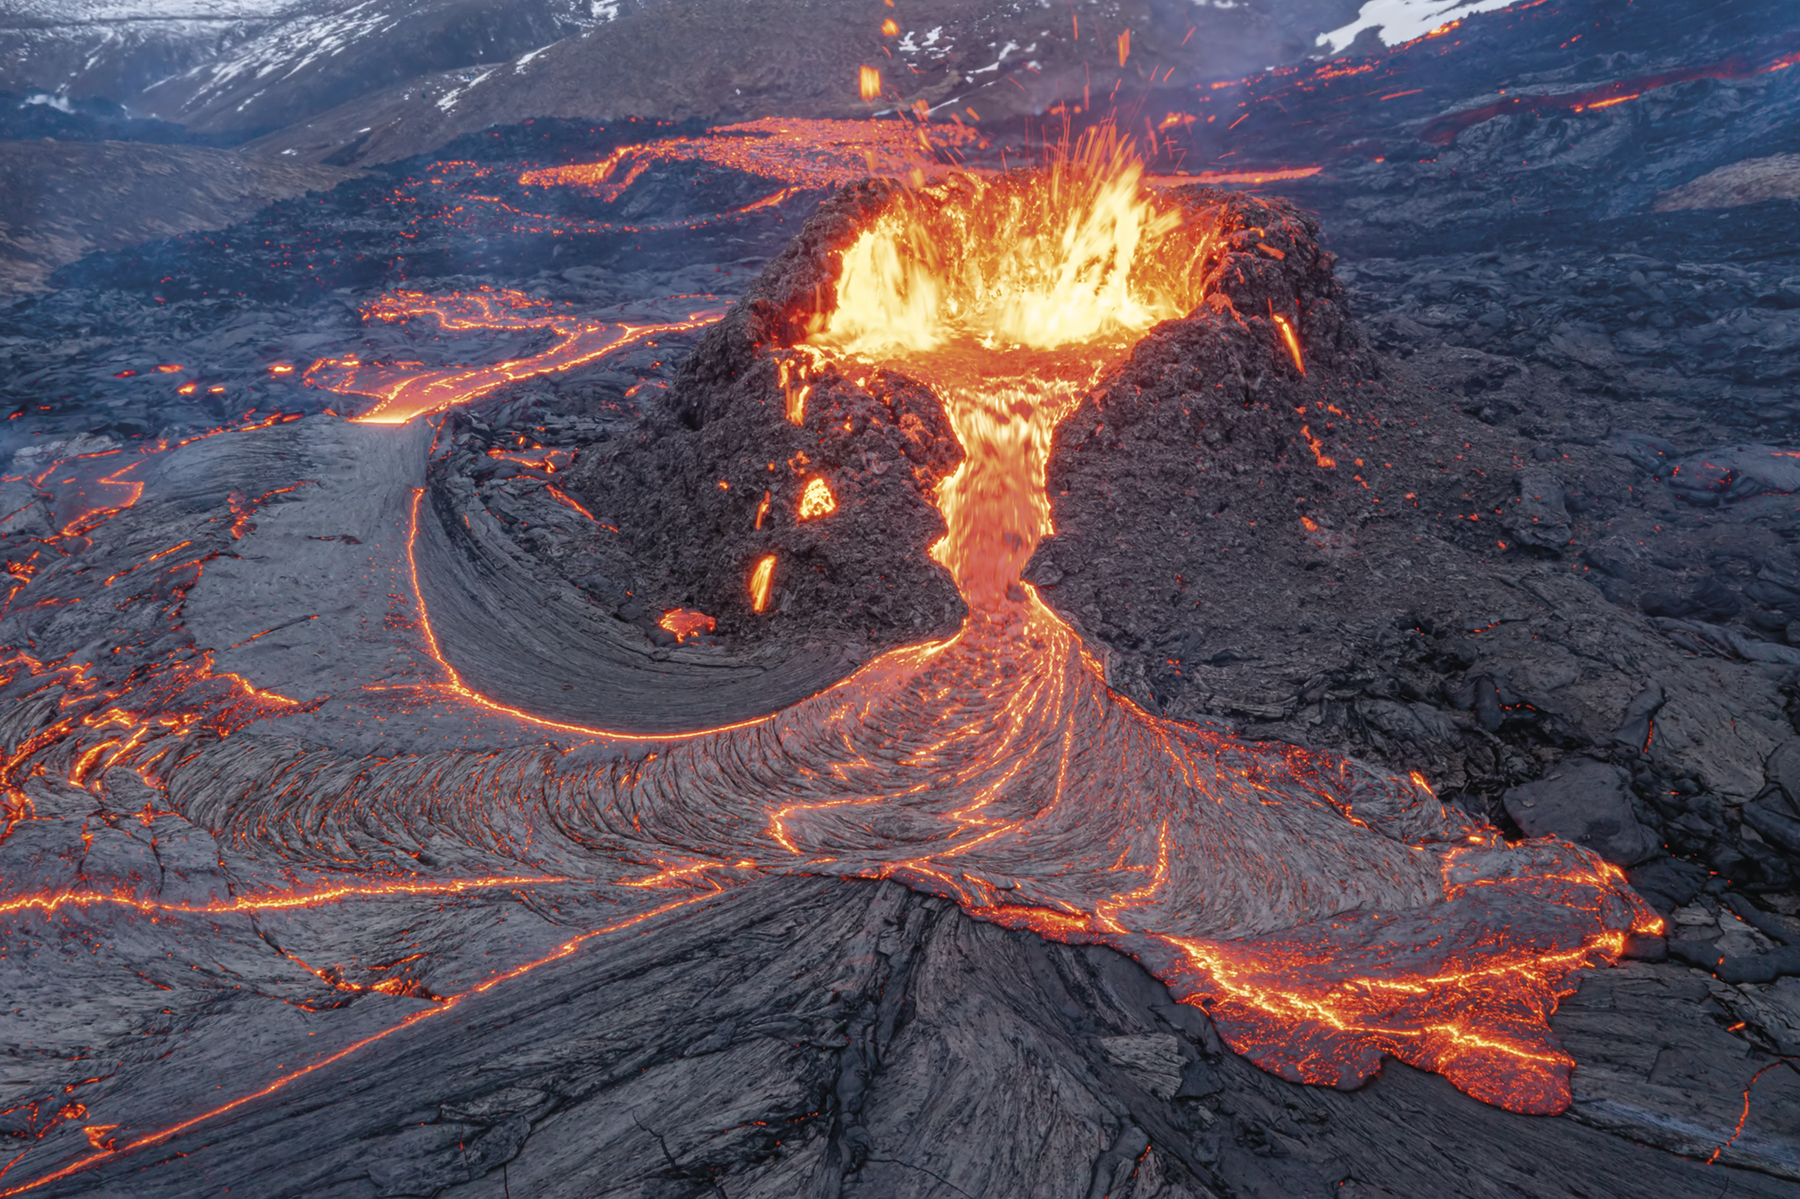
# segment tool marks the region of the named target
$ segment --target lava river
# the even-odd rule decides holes
[[[951,573],[971,612],[957,637],[887,653],[841,684],[757,723],[684,738],[638,762],[546,770],[540,800],[556,830],[588,852],[657,862],[659,879],[757,869],[891,879],[952,899],[974,916],[1061,940],[1109,944],[1136,957],[1186,1000],[1206,1007],[1234,1049],[1289,1079],[1350,1087],[1372,1074],[1385,1053],[1445,1075],[1470,1094],[1519,1112],[1557,1112],[1568,1106],[1570,1061],[1546,1024],[1573,971],[1618,957],[1627,934],[1658,926],[1615,869],[1566,842],[1505,843],[1497,832],[1444,810],[1418,777],[1387,776],[1343,760],[1153,717],[1110,690],[1077,636],[1018,576],[1052,521],[1043,478],[1056,424],[1154,322],[1181,316],[1206,300],[1194,269],[1207,235],[1145,197],[1137,163],[1100,137],[1069,161],[1030,176],[954,177],[888,212],[845,253],[834,306],[799,349],[807,359],[884,365],[928,382],[943,400],[967,456],[936,493],[948,530],[932,554]]]
[[[14,658],[8,694],[45,718],[9,734],[3,781],[20,829],[78,792],[181,817],[314,887],[263,891],[270,907],[361,901],[343,877],[379,875],[368,894],[577,888],[605,913],[572,907],[586,933],[480,950],[453,990],[305,967],[335,988],[421,996],[438,1006],[282,1058],[306,1064],[157,1129],[153,1113],[95,1110],[87,1142],[6,1195],[170,1137],[385,1037],[626,927],[653,935],[665,913],[780,873],[892,880],[953,901],[974,918],[1131,954],[1184,1001],[1205,1008],[1231,1048],[1284,1078],[1353,1087],[1390,1056],[1442,1074],[1471,1095],[1516,1111],[1550,1114],[1568,1106],[1571,1062],[1547,1023],[1575,971],[1617,960],[1629,935],[1660,927],[1615,868],[1560,840],[1515,842],[1440,805],[1420,778],[1150,714],[1108,689],[1097,660],[1019,574],[1054,522],[1044,477],[1057,425],[1153,325],[1208,306],[1233,319],[1196,267],[1212,231],[1159,204],[1131,158],[1101,137],[1067,161],[1041,171],[917,184],[845,249],[834,298],[791,352],[809,368],[881,366],[927,383],[943,402],[965,457],[934,493],[947,530],[931,554],[953,577],[970,613],[955,637],[886,652],[838,683],[762,717],[704,731],[626,735],[490,696],[452,664],[469,629],[442,582],[444,523],[425,500],[434,429],[422,414],[535,372],[524,359],[474,373],[381,371],[340,361],[314,378],[381,399],[362,422],[311,416],[233,439],[213,438],[171,448],[132,476],[144,487],[84,535],[106,562],[120,612],[138,595],[140,659],[115,649],[82,666],[76,625],[99,569],[48,567],[15,590],[14,611],[44,647],[68,642],[67,659]],[[626,327],[532,317],[507,300],[506,321],[539,320],[560,338],[541,369],[704,319],[683,308]],[[112,903],[123,893],[13,895],[22,911]],[[256,909],[256,895],[171,906],[161,920]],[[202,520],[194,479],[216,469],[231,502]],[[1269,355],[1301,355],[1307,330],[1284,327]],[[554,633],[554,597],[518,617]],[[437,314],[485,311],[498,296],[461,301]],[[788,394],[787,419],[804,420],[805,389]],[[172,643],[230,647],[172,655]],[[345,910],[330,935],[358,927]]]

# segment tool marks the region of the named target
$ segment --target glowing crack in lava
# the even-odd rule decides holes
[[[954,900],[973,916],[1067,942],[1106,944],[1135,956],[1185,1001],[1205,1007],[1232,1048],[1288,1079],[1348,1087],[1368,1078],[1386,1054],[1442,1074],[1474,1097],[1521,1112],[1552,1113],[1567,1107],[1572,1064],[1546,1024],[1573,971],[1617,959],[1629,934],[1661,927],[1615,869],[1580,847],[1549,840],[1507,845],[1497,832],[1444,809],[1421,782],[1297,748],[1245,743],[1196,725],[1154,717],[1112,692],[1078,638],[1018,576],[1041,538],[1053,532],[1044,471],[1056,424],[1153,323],[1190,312],[1206,300],[1196,269],[1212,231],[1187,226],[1145,196],[1138,164],[1102,136],[1046,172],[981,179],[962,175],[907,194],[843,252],[835,306],[813,324],[809,352],[890,367],[931,384],[945,405],[967,457],[935,494],[949,530],[930,552],[953,576],[971,612],[953,639],[889,652],[840,685],[756,725],[686,740],[642,764],[547,783],[557,826],[594,848],[650,844],[685,855],[684,870],[752,858],[760,868],[892,879]]]
[[[187,1112],[132,1113],[127,1091],[91,1103],[109,1141],[50,1140],[0,1194],[25,1192],[116,1154],[161,1144],[608,935],[778,873],[896,880],[996,924],[1132,954],[1184,1001],[1203,1007],[1232,1048],[1289,1079],[1348,1087],[1369,1076],[1387,1054],[1441,1073],[1475,1096],[1523,1112],[1554,1112],[1567,1105],[1570,1062],[1546,1023],[1574,971],[1617,958],[1629,933],[1659,926],[1615,871],[1581,848],[1550,840],[1513,844],[1439,805],[1421,780],[1151,715],[1111,692],[1093,655],[1018,574],[1039,540],[1055,532],[1043,476],[1058,423],[1153,324],[1171,317],[1238,318],[1200,268],[1216,231],[1146,196],[1137,164],[1098,138],[1070,161],[1035,174],[948,178],[896,198],[846,247],[830,305],[796,350],[863,370],[882,363],[935,389],[966,455],[934,493],[947,530],[930,552],[955,578],[971,613],[954,638],[890,651],[839,684],[772,716],[680,735],[625,735],[536,717],[472,690],[440,651],[414,557],[426,492],[391,470],[429,431],[267,418],[268,436],[369,456],[357,487],[380,493],[392,539],[366,551],[412,597],[415,621],[380,581],[368,636],[405,653],[399,678],[344,693],[389,696],[381,753],[306,738],[343,695],[289,698],[216,666],[209,651],[130,669],[71,655],[0,662],[0,687],[46,717],[9,745],[0,778],[0,839],[65,801],[131,786],[220,841],[360,878],[147,909],[108,884],[9,896],[21,920],[102,911],[209,921],[248,910],[471,888],[573,884],[609,907],[578,936],[498,955],[435,1002],[377,1032],[361,1031]],[[80,502],[106,520],[76,524],[115,565],[108,605],[136,586],[176,622],[202,566],[256,532],[240,495],[172,541],[134,542],[131,475],[98,458],[82,467],[108,485]],[[345,368],[351,382],[385,381],[420,414],[482,394],[539,358],[453,373],[407,368]],[[449,716],[507,730],[498,747],[446,749],[407,743],[402,715],[422,726]],[[793,563],[768,556],[730,568],[762,612],[797,582]],[[459,840],[478,852],[463,881],[417,874],[407,843],[437,850]],[[82,575],[45,570],[20,583],[14,609],[61,603]],[[545,320],[497,292],[417,311]],[[295,501],[282,523],[332,499],[328,485],[271,489]],[[1271,331],[1264,349],[1282,370],[1309,332],[1296,312],[1292,341]],[[270,650],[269,663],[313,652]]]
[[[484,290],[435,296],[409,291],[389,292],[365,308],[365,319],[394,322],[429,316],[445,332],[539,330],[555,335],[554,343],[539,353],[486,366],[428,368],[419,363],[367,364],[354,357],[317,359],[303,374],[306,384],[339,393],[371,396],[378,402],[353,419],[364,424],[398,424],[480,398],[501,386],[534,376],[577,368],[651,336],[695,329],[720,319],[722,309],[701,309],[690,314],[686,321],[636,324],[590,320],[551,310],[550,305],[513,290]]]
[[[657,162],[703,162],[773,179],[786,186],[756,206],[777,202],[798,191],[829,188],[872,174],[902,177],[936,167],[931,154],[937,148],[953,148],[977,140],[973,131],[959,125],[935,128],[929,137],[921,127],[898,121],[848,121],[768,118],[714,128],[702,136],[674,138],[622,147],[600,161],[523,171],[517,182],[524,187],[578,186],[607,201],[615,200]]]

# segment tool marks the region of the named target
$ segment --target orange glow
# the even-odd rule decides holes
[[[1529,112],[1540,113],[1562,111],[1581,112],[1605,109],[1635,99],[1652,90],[1678,83],[1702,79],[1739,79],[1785,69],[1800,61],[1800,54],[1789,53],[1761,65],[1752,65],[1741,58],[1695,68],[1685,68],[1649,76],[1618,81],[1581,92],[1541,95],[1512,95],[1494,103],[1437,117],[1426,124],[1419,134],[1422,140],[1441,146],[1449,145],[1462,130],[1502,115]]]
[[[1295,331],[1287,320],[1280,315],[1271,313],[1272,319],[1277,326],[1283,340],[1300,374],[1305,377],[1306,371],[1301,350]],[[1277,250],[1277,256],[1281,256]]]
[[[439,666],[445,678],[435,688],[489,711],[507,716],[533,726],[593,737],[607,737],[615,740],[662,742],[709,736],[763,724],[770,718],[760,717],[707,729],[665,734],[636,734],[548,719],[499,702],[469,687],[456,669],[442,653],[420,585],[416,553],[419,530],[419,514],[424,491],[415,487],[413,493],[406,546],[407,572],[424,650]],[[774,561],[772,555],[768,560],[771,575]]]
[[[904,122],[885,120],[841,121],[767,118],[713,129],[707,135],[622,147],[598,162],[530,170],[518,176],[519,184],[528,187],[570,186],[584,189],[607,201],[615,200],[655,163],[704,162],[766,177],[797,190],[832,188],[871,175],[905,179],[914,169],[940,171],[929,151],[935,148],[951,149],[974,142],[975,132],[953,126],[934,127],[928,140],[924,130]]]
[[[544,330],[558,339],[541,353],[484,367],[427,368],[418,364],[368,365],[355,358],[316,360],[303,375],[306,384],[337,393],[371,396],[378,402],[352,420],[358,423],[399,424],[472,401],[510,383],[548,373],[568,371],[653,335],[701,328],[723,317],[722,309],[697,310],[685,321],[636,325],[589,320],[552,311],[549,304],[512,290],[485,290],[434,296],[406,291],[387,293],[365,308],[365,319],[395,322],[429,316],[445,331],[498,330]]]
[[[668,743],[625,768],[534,750],[531,769],[507,785],[565,829],[626,850],[631,888],[713,888],[590,932],[189,1120],[119,1143],[97,1124],[92,1153],[8,1195],[176,1136],[608,933],[719,893],[733,869],[891,879],[958,903],[973,917],[1076,944],[1103,944],[1138,958],[1184,1002],[1207,1004],[1225,1041],[1263,1067],[1300,1081],[1354,1086],[1388,1054],[1443,1075],[1483,1100],[1534,1113],[1566,1106],[1568,1063],[1545,1023],[1572,971],[1617,959],[1625,930],[1653,924],[1618,872],[1577,848],[1545,840],[1515,846],[1436,803],[1420,775],[1378,774],[1344,760],[1154,716],[1106,688],[1100,664],[1018,573],[1052,525],[1044,468],[1057,424],[1154,323],[1196,310],[1221,238],[1205,209],[1166,209],[1124,148],[1100,134],[1036,176],[941,178],[896,198],[845,251],[832,302],[790,353],[800,366],[892,366],[936,391],[964,449],[964,461],[933,493],[948,530],[930,552],[953,576],[970,612],[955,638],[883,653],[840,684],[766,718],[698,733],[617,738]],[[167,672],[168,694],[206,698],[159,717],[128,694],[70,708],[0,764],[5,819],[28,818],[30,800],[16,790],[35,756],[72,786],[100,789],[109,769],[148,771],[179,756],[158,738],[207,728],[223,736],[251,721],[305,707],[213,670],[204,655]],[[423,490],[414,489],[405,550],[419,639],[442,675],[416,689],[564,733],[604,732],[534,716],[472,691],[442,654],[420,589],[417,556]],[[776,560],[765,554],[747,573],[753,610],[770,610]],[[721,763],[761,761],[776,746],[782,761],[766,789]],[[90,665],[20,665],[79,694]],[[789,420],[804,424],[806,382],[781,367]],[[296,888],[295,896],[248,896],[219,903],[325,902]],[[672,608],[658,623],[685,641],[681,625],[705,614]],[[1539,922],[1520,931],[1501,918],[1515,900]],[[125,898],[74,893],[42,902],[137,903]],[[463,881],[469,888],[561,881],[522,877]],[[1321,465],[1335,465],[1305,425],[1300,430]],[[232,502],[236,532],[257,501]],[[312,972],[332,986],[347,985],[328,967]]]
[[[1334,469],[1336,465],[1335,459],[1325,454],[1323,441],[1311,433],[1309,426],[1303,425],[1301,429],[1301,435],[1315,457],[1318,466],[1327,469]]]
[[[861,66],[859,70],[859,94],[864,101],[872,101],[880,97],[881,90],[881,77],[878,69],[868,66]]]
[[[1053,530],[1042,480],[1053,429],[1106,367],[1123,355],[1137,336],[1159,321],[1186,315],[1203,297],[1196,271],[1212,231],[1182,229],[1178,213],[1161,209],[1141,186],[1142,166],[1113,131],[1101,127],[1045,172],[987,180],[964,175],[906,193],[844,252],[833,311],[816,321],[808,341],[821,350],[912,373],[937,389],[965,452],[964,462],[938,486],[936,500],[950,530],[931,550],[973,606],[982,608],[1011,586],[1039,540]]]
[[[1210,185],[1225,183],[1240,183],[1259,184],[1312,177],[1320,173],[1323,167],[1315,165],[1306,167],[1270,168],[1262,170],[1216,171],[1200,172],[1189,175],[1159,175],[1150,177],[1145,181],[1154,186],[1182,186],[1196,183]]]
[[[881,27],[881,33],[885,36],[893,37],[899,35],[899,27],[897,22],[892,18],[888,18],[883,21]]]
[[[766,489],[758,508],[755,519],[754,529],[758,531],[762,530],[763,522],[770,509],[771,503],[771,492]]]
[[[0,1191],[0,1199],[8,1199],[75,1174],[116,1155],[162,1144],[191,1129],[276,1092],[398,1032],[451,1011],[467,999],[524,976],[546,964],[565,959],[593,939],[629,928],[674,910],[713,898],[714,891],[679,899],[569,939],[544,956],[501,973],[414,1013],[386,1028],[355,1041],[302,1068],[282,1075],[265,1085],[187,1119],[121,1143],[110,1144],[37,1179]]]
[[[453,895],[487,889],[506,889],[571,881],[553,876],[500,876],[436,881],[402,879],[327,887],[316,890],[246,895],[225,900],[196,904],[169,903],[145,899],[127,892],[63,891],[12,896],[0,902],[0,916],[32,911],[48,915],[65,908],[117,906],[157,915],[185,914],[214,915],[267,912],[311,908],[359,898]]]
[[[837,510],[837,501],[824,477],[815,476],[806,483],[797,511],[797,519],[802,522],[830,515]]]
[[[766,611],[770,601],[776,556],[771,554],[758,559],[749,576],[748,586],[753,612],[760,613]]]
[[[182,365],[178,364],[162,364],[155,367],[158,372],[165,373],[178,373],[184,369]]]
[[[700,635],[713,632],[716,626],[715,618],[697,610],[675,608],[664,613],[658,622],[660,627],[676,636],[678,643],[683,643]]]
[[[278,375],[292,373],[295,369],[293,365],[289,364],[275,364],[269,367],[270,373]]]
[[[1124,66],[1129,58],[1131,45],[1131,34],[1129,28],[1118,36],[1118,53],[1120,67]]]

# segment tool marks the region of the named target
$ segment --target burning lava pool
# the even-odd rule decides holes
[[[406,375],[344,362],[313,377],[380,400],[363,421],[311,418],[264,429],[260,470],[303,459],[320,478],[233,491],[223,521],[198,524],[182,555],[109,531],[175,493],[176,470],[141,469],[142,494],[87,537],[118,561],[119,608],[140,597],[143,647],[211,622],[222,654],[54,663],[18,657],[6,686],[45,719],[11,743],[0,780],[21,826],[77,791],[152,822],[172,810],[227,844],[276,858],[290,874],[267,907],[362,900],[363,890],[296,885],[291,873],[456,871],[448,881],[384,883],[367,894],[444,895],[463,887],[580,888],[607,906],[580,936],[506,951],[434,991],[393,965],[303,970],[338,991],[409,996],[437,1005],[282,1061],[275,1079],[161,1129],[87,1102],[107,1123],[27,1188],[179,1133],[611,934],[776,873],[892,880],[954,902],[975,919],[1132,955],[1183,1001],[1205,1009],[1230,1047],[1283,1078],[1350,1088],[1392,1056],[1443,1075],[1472,1096],[1522,1113],[1557,1113],[1568,1105],[1571,1066],[1547,1021],[1576,971],[1617,960],[1631,935],[1660,927],[1617,870],[1582,848],[1552,839],[1514,843],[1440,804],[1420,778],[1152,715],[1112,691],[1079,637],[1019,575],[1037,544],[1055,532],[1045,479],[1058,425],[1158,322],[1209,320],[1301,380],[1311,309],[1241,313],[1220,279],[1247,269],[1228,241],[1275,265],[1288,260],[1271,229],[1226,228],[1205,204],[1171,201],[1143,188],[1139,165],[1103,137],[1049,169],[901,188],[841,249],[830,299],[780,351],[811,377],[877,367],[926,384],[943,404],[963,459],[931,492],[946,529],[930,553],[952,576],[969,612],[955,636],[885,652],[840,683],[758,720],[682,734],[626,735],[504,705],[463,680],[440,612],[428,609],[432,522],[421,513],[432,427],[415,419],[536,369],[510,360],[487,373]],[[506,300],[507,321],[540,321],[560,338],[550,355],[597,354],[645,330],[539,317]],[[252,611],[207,591],[211,580],[250,570],[252,539],[289,582]],[[49,641],[81,577],[46,569],[17,591]],[[767,605],[768,555],[725,567],[750,619]],[[785,376],[768,398],[772,421],[803,424],[807,392]],[[165,921],[258,908],[242,898],[143,908]],[[322,676],[316,658],[334,641],[389,651],[348,655],[340,676]],[[342,552],[365,563],[353,597],[338,595]],[[436,314],[480,315],[499,298],[464,298]],[[192,473],[218,438],[172,449]],[[47,913],[67,892],[18,899]],[[80,902],[125,903],[126,888]]]

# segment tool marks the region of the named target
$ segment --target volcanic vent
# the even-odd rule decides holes
[[[1107,688],[1097,661],[1020,573],[1054,525],[1046,486],[1055,458],[1143,418],[1131,401],[1149,379],[1181,375],[1197,447],[1233,440],[1274,462],[1332,471],[1358,418],[1345,410],[1365,361],[1309,222],[1292,208],[1194,188],[1154,195],[1122,149],[1100,138],[1045,170],[912,187],[867,184],[839,195],[682,373],[664,463],[686,463],[688,495],[707,494],[710,475],[787,450],[764,494],[666,516],[671,583],[740,630],[770,611],[771,578],[789,572],[783,608],[844,612],[862,584],[834,560],[830,534],[805,544],[783,531],[810,525],[855,537],[846,515],[874,502],[909,516],[880,523],[874,550],[910,588],[930,583],[926,555],[947,570],[969,612],[953,637],[891,651],[842,684],[754,726],[700,735],[640,765],[560,772],[546,793],[557,827],[591,850],[644,852],[669,870],[753,868],[899,879],[997,923],[1130,952],[1188,1001],[1205,1006],[1232,1047],[1290,1079],[1352,1086],[1390,1054],[1445,1075],[1473,1095],[1520,1111],[1564,1108],[1570,1065],[1545,1024],[1570,971],[1618,957],[1628,934],[1657,926],[1617,872],[1583,849],[1550,840],[1516,845],[1438,804],[1421,779],[1154,717]],[[884,476],[845,470],[877,414],[901,438],[916,413],[916,468]],[[590,477],[590,499],[623,494],[603,470]],[[960,463],[944,448],[946,423],[961,449]],[[1057,427],[1076,412],[1075,445]],[[770,522],[777,495],[792,521]]]

